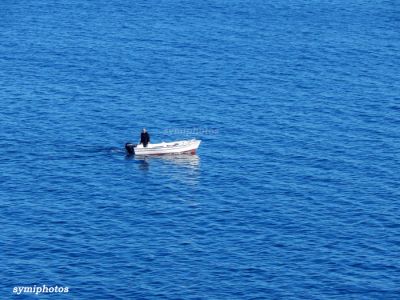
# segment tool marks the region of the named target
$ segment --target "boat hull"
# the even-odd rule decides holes
[[[126,144],[125,147],[128,154],[143,155],[157,155],[180,154],[195,154],[201,142],[200,140],[182,140],[184,141],[179,141],[167,143],[152,144],[148,144],[147,147],[143,147],[143,145],[136,145],[129,143]]]

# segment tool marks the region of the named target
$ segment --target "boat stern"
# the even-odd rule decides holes
[[[135,153],[135,147],[138,145],[130,143],[129,142],[125,144],[125,148],[126,150],[129,155],[134,155]]]

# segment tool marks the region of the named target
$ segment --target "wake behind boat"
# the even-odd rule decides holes
[[[202,140],[191,139],[193,140],[184,140],[180,141],[168,142],[169,143],[164,142],[156,144],[148,144],[145,148],[142,143],[138,145],[130,143],[125,143],[125,148],[128,154],[143,155],[153,155],[176,154],[181,154],[186,153],[195,154]]]

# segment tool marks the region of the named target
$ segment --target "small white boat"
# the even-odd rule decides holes
[[[126,143],[125,147],[128,154],[143,155],[154,155],[175,154],[179,154],[186,153],[195,154],[202,140],[191,139],[193,140],[186,140],[171,142],[167,142],[169,143],[164,142],[156,144],[149,143],[146,148],[141,144],[137,145],[130,143]]]

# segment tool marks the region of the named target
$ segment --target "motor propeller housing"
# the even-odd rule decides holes
[[[135,154],[135,150],[133,149],[138,145],[129,142],[125,144],[125,148],[128,154]]]

